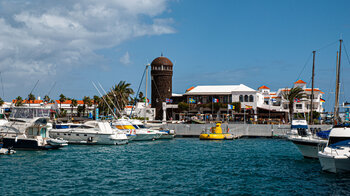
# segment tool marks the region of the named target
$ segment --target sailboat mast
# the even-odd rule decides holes
[[[313,51],[313,60],[312,75],[312,82],[311,97],[310,113],[310,124],[313,124],[313,107],[314,91],[314,81],[315,65],[315,57],[316,51]]]
[[[341,51],[342,39],[339,39],[340,43],[339,54],[336,56],[338,56],[337,67],[336,72],[337,70],[336,77],[336,85],[335,100],[334,117],[334,121],[337,122],[338,122],[339,118],[339,101],[340,85],[340,72],[341,56]]]
[[[148,104],[147,102],[148,98],[147,100],[148,85],[148,72],[149,64],[147,64],[146,67],[146,80],[145,95],[145,107],[144,116],[144,120],[145,124],[147,122],[146,119],[147,104]]]

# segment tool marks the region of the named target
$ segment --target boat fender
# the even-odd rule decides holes
[[[16,135],[15,139],[15,143],[17,143],[18,137]]]

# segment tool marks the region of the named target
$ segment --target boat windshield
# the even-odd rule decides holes
[[[10,113],[10,118],[27,118],[44,117],[50,117],[50,109],[48,108],[13,108],[11,114]]]
[[[333,147],[346,146],[350,147],[350,137],[329,137],[329,139],[328,146]]]

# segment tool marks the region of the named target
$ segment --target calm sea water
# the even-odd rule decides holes
[[[260,195],[264,194],[273,195],[350,195],[350,175],[336,175],[322,172],[318,160],[305,160],[290,141],[271,139],[242,139],[230,141],[201,141],[197,139],[174,139],[176,140],[132,143],[122,146],[94,146],[72,145],[60,150],[50,151],[18,151],[16,155],[6,156],[0,156],[0,174],[1,179],[0,192],[4,195],[100,195],[121,194],[144,195],[187,195],[191,194],[202,195],[246,194]]]

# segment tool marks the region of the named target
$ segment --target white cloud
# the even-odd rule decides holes
[[[131,63],[129,53],[127,52],[119,59],[122,64],[127,65]]]
[[[62,70],[67,71],[74,67],[79,66],[98,65],[101,58],[95,51],[102,49],[114,47],[123,42],[140,36],[168,34],[176,32],[171,25],[173,22],[171,18],[162,18],[161,14],[167,11],[167,0],[90,0],[72,1],[68,0],[52,1],[43,0],[31,1],[20,0],[16,1],[0,1],[0,71],[6,72],[9,78],[16,78],[25,76],[35,78],[39,76],[49,78]],[[124,65],[130,63],[129,55],[127,52],[123,58]]]

